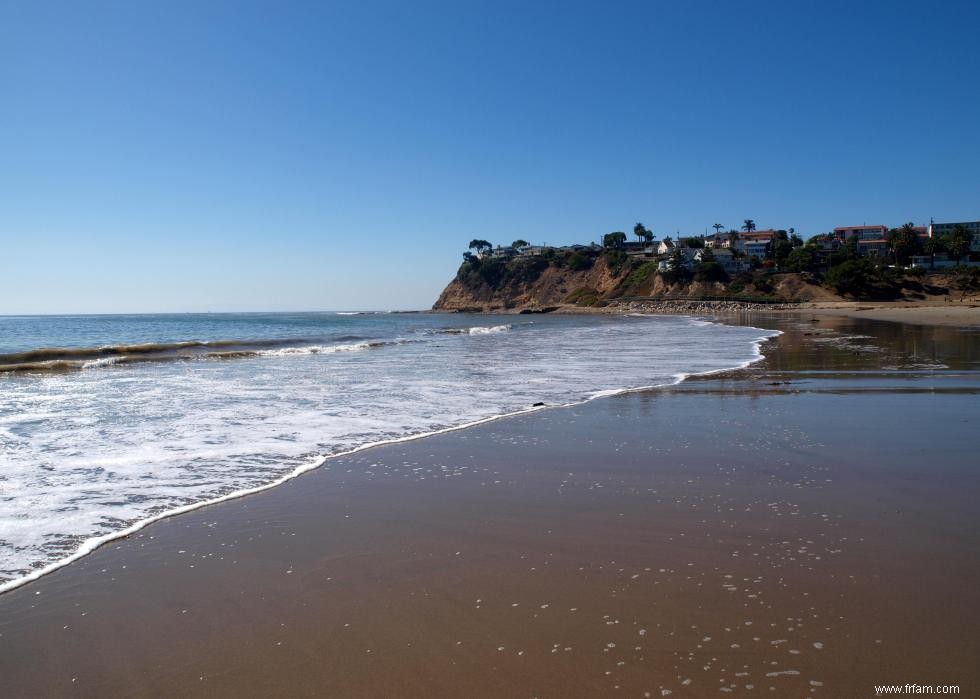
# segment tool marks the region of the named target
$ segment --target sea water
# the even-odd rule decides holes
[[[282,313],[15,317],[0,317],[0,589],[9,588],[84,553],[102,541],[177,510],[275,484],[322,462],[325,457],[369,445],[454,428],[536,407],[565,405],[636,388],[672,384],[689,375],[745,365],[759,358],[759,343],[774,332],[677,316],[480,316],[429,314]]]

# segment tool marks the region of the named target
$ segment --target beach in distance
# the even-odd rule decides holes
[[[1,538],[9,591],[0,596],[0,675],[8,696],[779,696],[874,696],[879,685],[958,685],[968,697],[980,680],[976,664],[980,577],[976,457],[979,333],[970,327],[877,321],[818,311],[705,318],[420,315],[385,326],[391,317],[234,319],[246,356],[203,358],[199,347],[158,350],[188,358],[5,374],[4,388],[48,381],[46,410],[19,424],[4,412],[7,442],[48,460],[43,474],[19,473],[21,490],[50,486]],[[86,473],[88,492],[71,481],[83,464],[57,437],[57,422],[74,413],[78,441],[91,421],[98,434],[126,435],[128,403],[96,417],[85,413],[85,399],[75,381],[87,392],[155,384],[135,400],[160,406],[145,408],[139,441],[154,467],[139,479],[114,452]],[[269,489],[161,519],[18,588],[11,584],[65,558],[78,544],[171,509],[270,483],[315,462],[320,466]],[[340,406],[299,377],[342,381],[336,360],[381,384],[377,393]],[[249,439],[202,439],[194,454],[168,454],[175,429],[213,419],[241,428]],[[350,454],[323,459],[322,424],[301,425],[297,417],[332,407],[347,431],[329,441]],[[243,391],[265,396],[270,413],[234,413]],[[178,407],[207,397],[206,410],[175,416]],[[358,444],[391,441],[416,433],[437,433],[356,451]],[[182,338],[156,327],[152,340],[174,344]],[[310,340],[313,324],[338,335]],[[336,347],[383,341],[388,344],[361,350]],[[22,326],[23,346],[39,346]],[[190,384],[180,401],[167,393]]]

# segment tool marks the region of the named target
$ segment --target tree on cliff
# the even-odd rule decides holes
[[[719,231],[724,228],[724,224],[716,223],[711,226],[715,229],[716,233],[716,235],[721,232]]]
[[[930,256],[930,267],[934,267],[935,263],[935,255],[944,251],[945,249],[942,239],[936,236],[930,236],[923,242],[923,253]]]
[[[728,276],[724,269],[716,259],[713,252],[710,248],[705,248],[701,254],[700,259],[695,267],[694,276],[696,280],[710,282],[722,282],[727,280]]]
[[[635,224],[633,230],[634,234],[638,239],[639,241],[649,243],[653,240],[653,233],[645,227],[642,223],[639,222]]]
[[[770,245],[767,251],[767,255],[769,256],[779,265],[786,261],[788,257],[793,250],[792,244],[787,240],[777,240]]]
[[[620,249],[625,245],[626,239],[626,234],[622,232],[616,232],[608,233],[603,236],[603,247],[615,249]]]
[[[921,244],[912,222],[904,224],[901,228],[890,230],[887,236],[888,245],[894,256],[896,266],[908,264],[912,255],[917,254],[921,248]]]
[[[492,249],[492,244],[486,240],[480,239],[472,239],[467,247],[471,250],[475,250],[478,255],[484,255]]]
[[[794,248],[787,257],[785,263],[785,270],[792,272],[812,272],[816,270],[818,265],[819,259],[817,255],[817,249],[815,245],[805,245],[803,246]]]
[[[745,219],[742,228],[744,231],[749,232],[756,230],[756,225],[753,219]]]
[[[523,248],[529,246],[529,242],[523,239],[518,239],[513,241],[511,245],[514,249],[518,249]]]
[[[825,282],[841,294],[850,294],[856,297],[867,297],[873,294],[880,276],[878,270],[872,262],[866,258],[857,258],[848,260],[830,270],[825,277]]]
[[[964,256],[969,254],[972,236],[966,228],[961,225],[957,225],[952,232],[943,236],[942,241],[949,255],[953,257],[958,263]]]
[[[688,267],[688,261],[686,257],[679,246],[674,248],[667,260],[666,259],[665,269],[660,273],[666,282],[673,283],[690,279],[691,273]]]

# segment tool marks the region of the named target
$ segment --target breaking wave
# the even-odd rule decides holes
[[[0,354],[0,372],[61,372],[149,362],[160,362],[199,359],[233,359],[264,356],[285,356],[293,354],[310,354],[359,351],[396,344],[401,341],[370,340],[358,335],[342,335],[332,339],[338,344],[327,344],[306,338],[199,341],[195,340],[167,343],[126,344],[84,348],[44,348],[16,353]]]
[[[499,333],[508,331],[512,329],[512,324],[504,324],[493,326],[479,326],[455,328],[444,328],[437,331],[437,333],[455,335],[482,335]]]

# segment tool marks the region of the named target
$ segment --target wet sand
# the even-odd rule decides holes
[[[839,316],[922,325],[944,326],[958,328],[980,328],[980,304],[976,298],[968,300],[955,298],[941,303],[927,303],[909,304],[901,302],[885,303],[814,303],[814,309],[819,309],[818,315],[827,316]]]
[[[40,580],[0,596],[0,696],[537,696],[874,696],[874,684],[959,684],[961,697],[978,694],[977,629],[980,624],[980,480],[977,467],[980,336],[974,332],[831,317],[754,316],[754,324],[786,330],[765,346],[766,361],[726,375],[692,379],[672,388],[608,398],[343,457],[271,491],[161,521]]]

